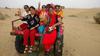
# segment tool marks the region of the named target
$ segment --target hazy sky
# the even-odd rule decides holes
[[[100,8],[100,0],[0,0],[0,7],[5,7],[5,6],[13,8],[14,6],[14,8],[18,7],[16,8],[20,7],[24,7],[22,6],[26,4],[31,5],[35,5],[33,6],[37,7],[39,1],[43,4],[51,3],[63,5],[66,7],[73,8]]]

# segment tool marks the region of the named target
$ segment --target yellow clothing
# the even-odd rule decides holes
[[[41,21],[45,23],[47,22],[47,12],[45,11],[41,11],[39,15],[40,19],[40,23]]]
[[[63,11],[62,10],[59,12],[55,12],[55,14],[61,17],[63,17]]]

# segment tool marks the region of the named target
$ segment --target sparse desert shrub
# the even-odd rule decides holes
[[[89,16],[85,16],[86,19],[90,17]]]
[[[67,17],[79,17],[76,15],[70,15]]]
[[[5,18],[5,17],[0,11],[0,20],[4,20]]]
[[[98,13],[94,16],[94,21],[95,19],[96,23],[100,24],[100,12]]]
[[[5,9],[11,9],[9,7],[5,7]]]
[[[11,17],[7,14],[5,14],[6,19],[7,17]]]
[[[4,16],[4,14],[0,12],[0,20],[4,20],[9,17],[10,17],[10,16],[6,14]]]

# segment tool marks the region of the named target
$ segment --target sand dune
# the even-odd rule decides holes
[[[95,24],[95,20],[94,22],[93,17],[96,13],[100,12],[100,9],[65,9],[64,12],[64,20],[63,18],[64,26],[65,26],[64,29],[64,49],[63,56],[100,56],[100,52],[99,54],[100,50],[100,26],[99,24]],[[23,56],[25,55],[21,55],[16,52],[14,45],[15,38],[14,36],[10,36],[9,32],[11,31],[11,21],[17,18],[17,17],[14,16],[14,14],[16,10],[14,9],[0,9],[0,12],[4,13],[2,14],[7,14],[11,17],[7,18],[5,19],[7,20],[0,20],[0,56]],[[72,16],[73,15],[75,16]]]

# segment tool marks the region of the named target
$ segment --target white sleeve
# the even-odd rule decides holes
[[[24,17],[27,15],[25,12],[24,13],[23,12],[21,16]]]

